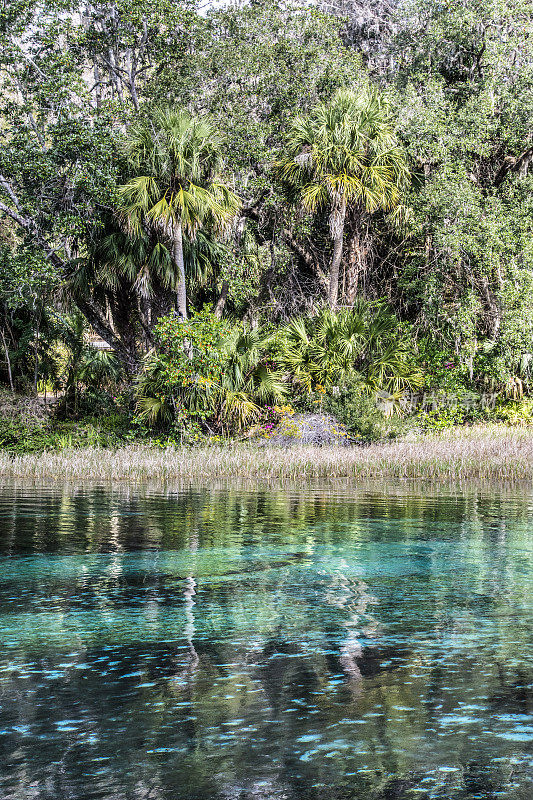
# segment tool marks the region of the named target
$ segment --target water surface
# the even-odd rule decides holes
[[[19,486],[0,491],[0,797],[6,800],[325,800],[480,799],[530,800],[533,795],[532,564],[533,501],[530,496],[464,492],[438,496],[398,490],[294,491],[191,490],[171,491],[31,488]]]

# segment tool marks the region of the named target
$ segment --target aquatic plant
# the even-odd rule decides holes
[[[159,482],[180,481],[197,481],[246,477],[248,481],[316,480],[380,479],[385,478],[404,480],[421,479],[430,481],[478,479],[531,482],[533,478],[533,436],[527,428],[512,429],[502,426],[485,426],[462,430],[459,438],[456,430],[445,431],[442,435],[422,436],[407,440],[347,448],[335,446],[319,447],[296,445],[284,449],[266,444],[262,447],[249,443],[220,443],[196,448],[186,447],[161,448],[133,445],[113,450],[91,447],[85,449],[14,456],[0,452],[0,474],[4,477],[37,480],[74,480],[143,482],[154,479]]]

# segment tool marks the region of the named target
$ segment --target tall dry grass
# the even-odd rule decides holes
[[[296,484],[310,480],[349,479],[396,479],[440,481],[482,479],[502,481],[532,482],[533,476],[533,432],[522,430],[483,428],[451,432],[444,435],[353,448],[296,446],[286,449],[248,444],[235,444],[162,450],[143,446],[129,446],[113,451],[92,448],[13,457],[0,452],[0,474],[5,478],[39,480],[156,482],[187,481],[207,482],[216,480],[238,478],[256,482],[288,480]]]

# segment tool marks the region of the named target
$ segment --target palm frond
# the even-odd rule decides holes
[[[386,98],[375,88],[369,86],[362,91],[340,90],[328,101],[318,105],[307,118],[297,117],[292,122],[286,141],[286,155],[275,163],[274,170],[283,183],[299,190],[300,201],[307,210],[314,212],[329,200],[333,206],[340,196],[350,203],[359,203],[371,214],[379,209],[390,210],[397,205],[408,182],[409,172],[406,156],[398,144]]]

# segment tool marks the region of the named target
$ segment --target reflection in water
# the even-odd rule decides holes
[[[351,580],[343,572],[337,576],[338,583],[331,588],[335,591],[329,591],[326,596],[326,601],[335,606],[346,613],[346,621],[342,624],[347,630],[346,638],[340,647],[340,654],[339,661],[347,677],[347,683],[354,697],[358,696],[362,689],[363,671],[366,671],[369,662],[373,660],[369,652],[363,653],[363,647],[361,643],[361,637],[363,633],[369,638],[376,635],[378,622],[367,614],[367,608],[369,604],[378,603],[378,599],[367,593],[368,586],[360,579]],[[360,620],[366,616],[369,622],[360,630]]]
[[[415,493],[367,492],[214,491],[64,490],[13,487],[0,494],[0,733],[0,796],[9,800],[103,799],[108,800],[336,800],[431,800],[524,800],[533,796],[531,743],[533,733],[531,604],[531,499],[469,493],[435,497]]]

